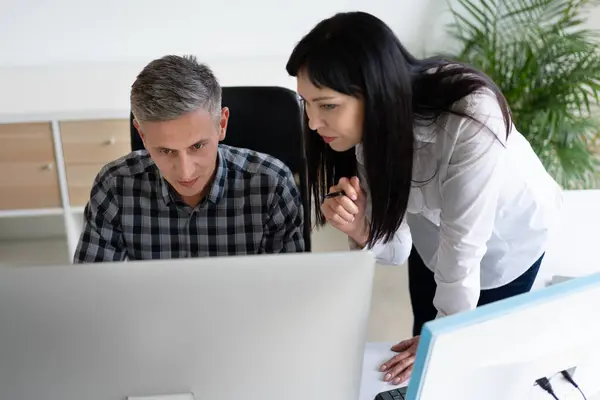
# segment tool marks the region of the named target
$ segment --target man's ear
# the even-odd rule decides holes
[[[134,117],[133,122],[133,124],[137,131],[141,139],[145,146],[145,138],[143,133],[137,120]]]
[[[229,110],[227,107],[223,107],[221,111],[220,119],[219,124],[219,141],[225,140],[227,127],[228,126]]]

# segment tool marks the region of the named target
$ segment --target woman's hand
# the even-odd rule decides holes
[[[329,193],[343,191],[344,194],[334,197],[326,199],[321,205],[321,210],[327,221],[333,226],[350,237],[362,247],[366,244],[369,234],[368,224],[365,216],[366,196],[360,187],[359,179],[355,176],[350,179],[346,178],[341,178],[337,185],[331,187]]]
[[[380,369],[381,372],[385,372],[384,381],[397,385],[404,382],[411,376],[420,337],[419,335],[412,338],[401,342],[392,347],[392,350],[400,353],[383,364]]]

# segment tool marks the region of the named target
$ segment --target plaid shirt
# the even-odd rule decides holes
[[[74,263],[150,259],[163,259],[191,257],[293,252],[304,251],[302,202],[291,172],[281,161],[261,153],[220,144],[215,179],[208,195],[195,209],[183,203],[163,178],[145,150],[136,151],[106,165],[98,174],[91,190],[91,196],[84,212],[84,226],[74,257]]]

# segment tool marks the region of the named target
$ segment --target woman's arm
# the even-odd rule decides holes
[[[506,129],[500,108],[494,96],[477,94],[469,97],[469,105],[466,111],[475,118],[478,122],[465,118],[450,116],[446,125],[446,133],[455,139],[451,151],[447,173],[441,184],[441,194],[442,202],[440,220],[440,239],[434,271],[437,287],[434,299],[434,305],[438,311],[438,317],[474,309],[477,305],[480,293],[480,263],[487,250],[486,244],[493,232],[500,186],[502,178],[500,166],[503,160]]]
[[[395,265],[400,265],[406,262],[410,254],[412,246],[412,240],[409,227],[405,218],[400,227],[395,233],[392,239],[387,243],[378,242],[370,249],[366,246],[360,244],[348,236],[349,246],[351,250],[371,250],[380,264]]]

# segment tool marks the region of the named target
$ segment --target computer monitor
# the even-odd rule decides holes
[[[406,400],[519,400],[552,399],[551,395],[536,384],[536,380],[543,377],[550,378],[558,399],[583,398],[580,393],[565,380],[559,372],[575,368],[573,377],[589,400],[600,391],[600,293],[600,273],[575,279],[494,303],[463,313],[429,322],[423,328],[412,376],[406,394]]]
[[[124,400],[137,397],[182,394],[178,399],[211,400],[346,400],[358,397],[372,288],[375,261],[371,252],[342,252],[338,253],[300,253],[281,255],[262,255],[62,266],[6,268],[0,270],[0,400]]]

